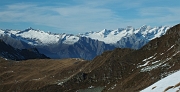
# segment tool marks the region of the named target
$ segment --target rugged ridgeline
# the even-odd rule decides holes
[[[57,45],[47,46],[37,46],[37,49],[42,53],[43,53],[48,56],[52,58],[82,58],[88,60],[90,60],[98,55],[99,55],[105,51],[108,50],[112,50],[116,47],[114,46],[112,46],[101,41],[90,39],[92,38],[80,37],[78,41],[75,43],[71,45],[67,44],[63,44],[63,43]],[[56,53],[53,53],[54,52]]]
[[[87,60],[91,60],[92,59],[96,56],[99,55],[105,51],[110,50],[112,50],[116,47],[109,44],[105,44],[104,42],[96,40],[89,38],[76,36],[72,35],[64,34],[53,34],[44,32],[39,30],[35,30],[31,28],[30,28],[23,31],[16,31],[8,30],[0,32],[3,34],[0,37],[2,39],[8,44],[9,44],[14,47],[19,49],[32,48],[37,48],[40,53],[42,53],[51,58],[57,59],[60,58],[82,58]]]
[[[151,41],[140,49],[139,50],[123,49],[114,49],[116,50],[106,52],[92,60],[89,65],[76,75],[69,80],[70,81],[65,82],[60,85],[55,84],[53,85],[48,85],[44,87],[39,89],[38,92],[47,92],[51,91],[53,92],[57,92],[70,91],[68,92],[77,91],[81,92],[88,91],[94,91],[99,92],[103,90],[103,91],[114,92],[132,92],[139,91],[150,85],[155,82],[174,72],[179,70],[180,68],[180,24],[177,25],[168,30],[166,34],[159,38],[157,38]],[[31,91],[35,91],[36,92],[36,90]]]
[[[97,32],[88,32],[84,34],[80,34],[80,36],[92,38],[90,39],[97,39],[97,40],[105,42],[107,44],[111,44],[117,47],[121,48],[125,48],[138,49],[145,45],[145,44],[151,40],[157,38],[155,37],[159,37],[165,34],[167,30],[168,29],[171,27],[165,26],[155,27],[153,28],[149,26],[145,25],[143,25],[143,26],[137,29],[133,28],[134,27],[129,26],[126,28],[119,28],[115,30],[109,30],[105,29],[101,31]]]
[[[6,44],[3,40],[0,40],[0,57],[1,57],[12,60],[19,60],[34,59],[38,59],[49,58],[43,54],[40,54],[36,48],[25,49],[19,50],[21,49],[16,49],[11,46]]]
[[[101,31],[97,32],[88,32],[84,34],[75,35],[67,34],[54,34],[49,32],[45,32],[40,30],[29,28],[23,31],[15,30],[0,30],[0,38],[2,39],[8,44],[14,47],[15,48],[21,49],[30,48],[34,47],[38,49],[40,53],[42,53],[51,58],[82,58],[87,60],[91,60],[96,56],[101,54],[105,51],[112,50],[117,47],[124,48],[129,48],[138,49],[145,45],[149,41],[166,33],[166,30],[170,28],[171,27],[166,26],[156,27],[152,28],[148,26],[143,26],[138,29],[131,27],[124,28],[120,28],[116,30],[109,30],[105,29]]]

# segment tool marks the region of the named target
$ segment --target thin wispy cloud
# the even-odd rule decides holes
[[[54,30],[59,33],[66,32],[66,33],[71,32],[75,33],[91,31],[99,31],[105,28],[108,29],[115,29],[121,27],[125,27],[129,25],[131,25],[135,27],[139,27],[145,24],[152,25],[152,26],[156,25],[157,26],[166,24],[170,24],[171,25],[176,22],[179,21],[179,13],[180,7],[163,7],[145,6],[143,1],[131,2],[131,4],[129,0],[126,1],[122,0],[116,0],[110,1],[112,0],[99,1],[91,0],[87,1],[81,0],[72,0],[74,1],[71,3],[62,2],[57,2],[57,4],[55,5],[42,5],[44,4],[34,2],[28,3],[22,2],[24,3],[17,3],[5,5],[0,9],[0,22],[16,23],[27,22],[37,25],[45,26],[51,28],[55,28],[58,30]],[[165,18],[169,18],[167,19],[165,21]]]
[[[153,17],[165,16],[172,13],[174,14],[175,13],[170,11],[171,8],[170,8],[166,7],[149,7],[147,8],[140,9],[140,16],[155,16]],[[173,10],[174,9],[176,8],[172,8]]]
[[[1,21],[10,22],[10,21],[21,22],[31,22],[36,23],[42,25],[50,26],[59,28],[63,30],[78,30],[76,31],[85,30],[90,30],[87,28],[92,28],[93,26],[93,24],[99,23],[103,23],[98,25],[102,28],[99,29],[102,29],[103,25],[107,22],[115,20],[113,12],[109,9],[95,8],[88,7],[84,7],[84,5],[77,6],[61,7],[55,7],[43,6],[39,6],[35,4],[25,4],[21,3],[21,4],[8,5],[7,8],[0,12],[0,17]],[[21,8],[19,7],[20,5],[21,7]],[[85,26],[87,27],[82,27]]]
[[[163,25],[163,24],[172,26],[175,25],[175,24],[180,22],[180,18],[177,17],[180,16],[180,7],[147,7],[149,8],[139,9],[139,16],[140,16],[144,18],[144,21],[146,18],[147,20],[148,18],[147,23],[153,24],[151,23],[157,24],[157,22],[160,26],[160,24]]]

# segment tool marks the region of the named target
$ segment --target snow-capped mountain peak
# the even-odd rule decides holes
[[[86,37],[93,38],[91,39],[96,39],[100,41],[102,41],[108,44],[112,44],[117,43],[117,41],[121,40],[122,38],[126,38],[134,35],[137,34],[144,36],[144,38],[137,38],[139,39],[143,39],[148,40],[148,41],[153,39],[157,37],[159,37],[164,34],[165,34],[166,30],[170,28],[169,26],[157,27],[151,28],[150,26],[144,25],[138,29],[136,29],[131,26],[127,26],[127,28],[119,28],[115,30],[109,30],[105,29],[101,31],[97,32],[88,32],[90,33],[86,32],[85,34],[81,34],[81,36]]]
[[[7,35],[13,37],[13,38],[21,40],[29,44],[34,45],[42,45],[55,44],[59,43],[59,41],[63,40],[62,43],[67,44],[73,44],[79,40],[77,36],[66,34],[54,34],[49,32],[45,32],[41,30],[34,29],[30,27],[31,28],[28,28],[22,31],[10,30],[0,30],[0,34],[3,35]]]
[[[16,34],[13,35],[15,35],[21,39],[25,39],[31,43],[32,44],[31,42],[38,44],[48,44],[57,43],[59,41],[59,37],[61,36],[57,35],[52,35],[43,31],[31,29],[27,29],[25,30],[20,32]]]
[[[76,43],[79,39],[79,37],[74,35],[71,35],[65,34],[61,36],[61,38],[64,44],[71,44],[69,45]]]

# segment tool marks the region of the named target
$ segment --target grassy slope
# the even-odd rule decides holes
[[[59,60],[47,59],[39,59],[29,60],[18,62],[13,61],[5,60],[1,58],[0,61],[0,91],[6,92],[8,91],[12,92],[13,91],[24,91],[37,89],[42,87],[46,85],[55,84],[59,84],[57,83],[62,82],[66,79],[71,76],[71,77],[80,71],[80,69],[84,67],[85,66],[87,62],[83,60],[79,59],[63,59]]]

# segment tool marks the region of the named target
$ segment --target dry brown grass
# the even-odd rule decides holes
[[[72,75],[79,72],[86,64],[87,62],[80,59],[59,59],[61,60],[55,59],[41,59],[29,60],[18,62],[10,61],[6,61],[2,59],[0,63],[0,91],[1,89],[5,92],[10,91],[10,92],[14,90],[19,91],[23,91],[33,89],[37,89],[49,84],[56,84],[60,81],[67,78]]]

